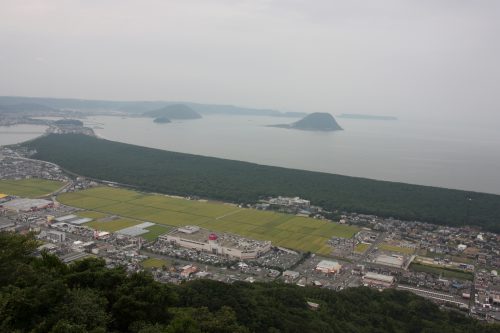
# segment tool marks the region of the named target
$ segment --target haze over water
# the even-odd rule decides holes
[[[94,131],[102,138],[160,149],[246,161],[255,163],[377,179],[500,194],[500,178],[497,173],[500,168],[500,133],[494,130],[470,125],[442,125],[421,121],[408,120],[386,121],[336,119],[345,130],[336,132],[311,132],[268,127],[266,125],[292,122],[296,119],[285,118],[250,116],[223,116],[215,115],[196,120],[174,122],[169,124],[156,124],[149,118],[94,117],[87,120],[88,124],[98,124]]]

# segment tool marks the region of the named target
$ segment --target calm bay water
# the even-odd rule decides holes
[[[335,132],[311,132],[268,127],[266,125],[292,122],[296,119],[286,118],[251,116],[223,116],[215,115],[196,120],[174,122],[169,124],[156,124],[149,118],[91,117],[85,121],[101,137],[111,140],[167,150],[246,161],[262,164],[317,171],[376,179],[494,193],[500,194],[500,132],[493,127],[489,128],[448,124],[442,126],[426,122],[358,120],[338,119],[339,124],[346,130]],[[19,143],[40,136],[44,131],[46,126],[26,125],[0,127],[0,145]]]
[[[0,126],[0,146],[14,144],[26,141],[37,137],[44,133],[46,129],[46,126],[34,125],[17,125],[13,126]]]
[[[345,131],[324,133],[301,131],[269,127],[265,125],[294,122],[289,118],[214,115],[195,120],[174,122],[169,124],[157,124],[147,118],[94,117],[87,120],[88,125],[100,127],[94,129],[99,136],[111,140],[167,150],[246,161],[262,164],[385,180],[494,193],[500,194],[500,133],[494,129],[466,126],[443,126],[422,122],[359,120],[337,119]]]

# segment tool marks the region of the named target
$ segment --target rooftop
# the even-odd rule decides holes
[[[269,243],[269,241],[261,241],[244,238],[240,236],[228,233],[216,233],[217,237],[217,242],[221,245],[225,247],[231,248],[235,248],[241,250],[253,250],[263,246]],[[214,233],[207,229],[201,228],[197,226],[186,226],[184,227],[175,229],[168,233],[168,235],[178,237],[185,239],[202,243],[208,243],[209,239]]]

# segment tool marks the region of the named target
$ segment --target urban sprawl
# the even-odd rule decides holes
[[[92,180],[65,173],[57,165],[29,158],[31,152],[3,146],[0,150],[0,230],[21,233],[33,232],[40,241],[39,254],[45,251],[59,256],[66,264],[91,256],[104,258],[108,267],[123,266],[129,273],[149,269],[157,281],[177,283],[187,280],[205,278],[227,282],[242,281],[273,281],[338,290],[362,285],[380,289],[393,288],[409,291],[448,307],[452,307],[481,320],[500,321],[500,278],[497,271],[500,267],[500,235],[470,227],[454,228],[413,221],[403,221],[359,214],[337,212],[340,217],[339,221],[330,221],[331,212],[325,212],[305,199],[284,197],[268,198],[249,207],[232,205],[236,208],[268,211],[314,219],[336,224],[357,227],[353,237],[330,237],[321,247],[329,250],[315,253],[273,243],[271,239],[254,239],[244,234],[211,229],[198,224],[196,219],[176,223],[149,221],[147,216],[141,219],[122,216],[97,209],[85,209],[60,202],[60,196],[73,195],[101,187],[120,188],[119,184]],[[47,193],[32,193],[42,179],[58,186]],[[207,202],[199,198],[175,198],[179,200]],[[240,210],[213,217],[219,220]],[[319,304],[310,303],[313,308]]]

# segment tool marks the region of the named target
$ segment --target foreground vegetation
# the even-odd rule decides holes
[[[159,224],[148,228],[149,232],[142,237],[150,240],[168,231],[168,226],[197,225],[212,230],[222,232],[229,232],[261,240],[271,240],[273,244],[306,252],[308,251],[327,255],[331,254],[331,248],[327,243],[332,236],[350,238],[360,229],[354,227],[310,218],[298,217],[293,215],[239,208],[234,205],[176,198],[159,195],[145,194],[130,190],[108,187],[99,187],[82,191],[62,194],[58,198],[59,202],[71,206],[87,209],[91,209],[99,213],[122,216],[128,218],[109,222],[99,220],[86,224],[99,230],[114,231],[147,221]],[[126,225],[127,221],[133,224]]]
[[[0,180],[0,193],[2,193],[10,195],[14,195],[22,197],[34,198],[46,195],[51,193],[62,187],[64,184],[63,182],[43,179],[38,179],[32,178],[34,179],[10,180]]]
[[[211,333],[276,332],[456,332],[484,333],[498,332],[499,327],[480,323],[455,312],[446,312],[423,298],[403,291],[389,290],[381,292],[365,288],[348,289],[338,293],[323,289],[273,283],[235,283],[231,285],[207,280],[199,280],[179,285],[161,284],[154,281],[148,273],[126,274],[123,268],[107,269],[102,259],[86,259],[67,266],[54,256],[45,253],[39,258],[30,256],[38,244],[31,238],[7,233],[0,233],[0,332],[99,333],[108,332],[160,333],[203,332]],[[317,302],[320,306],[316,311],[308,309],[307,301]]]
[[[195,195],[232,202],[254,202],[266,196],[300,196],[311,200],[313,204],[321,206],[327,209],[372,214],[409,220],[417,220],[446,225],[476,225],[495,232],[500,232],[500,196],[496,195],[373,180],[322,173],[266,166],[243,162],[164,151],[115,142],[82,135],[47,135],[24,144],[37,150],[36,158],[56,163],[69,170],[85,176],[133,185],[141,189],[156,192],[183,195]]]

